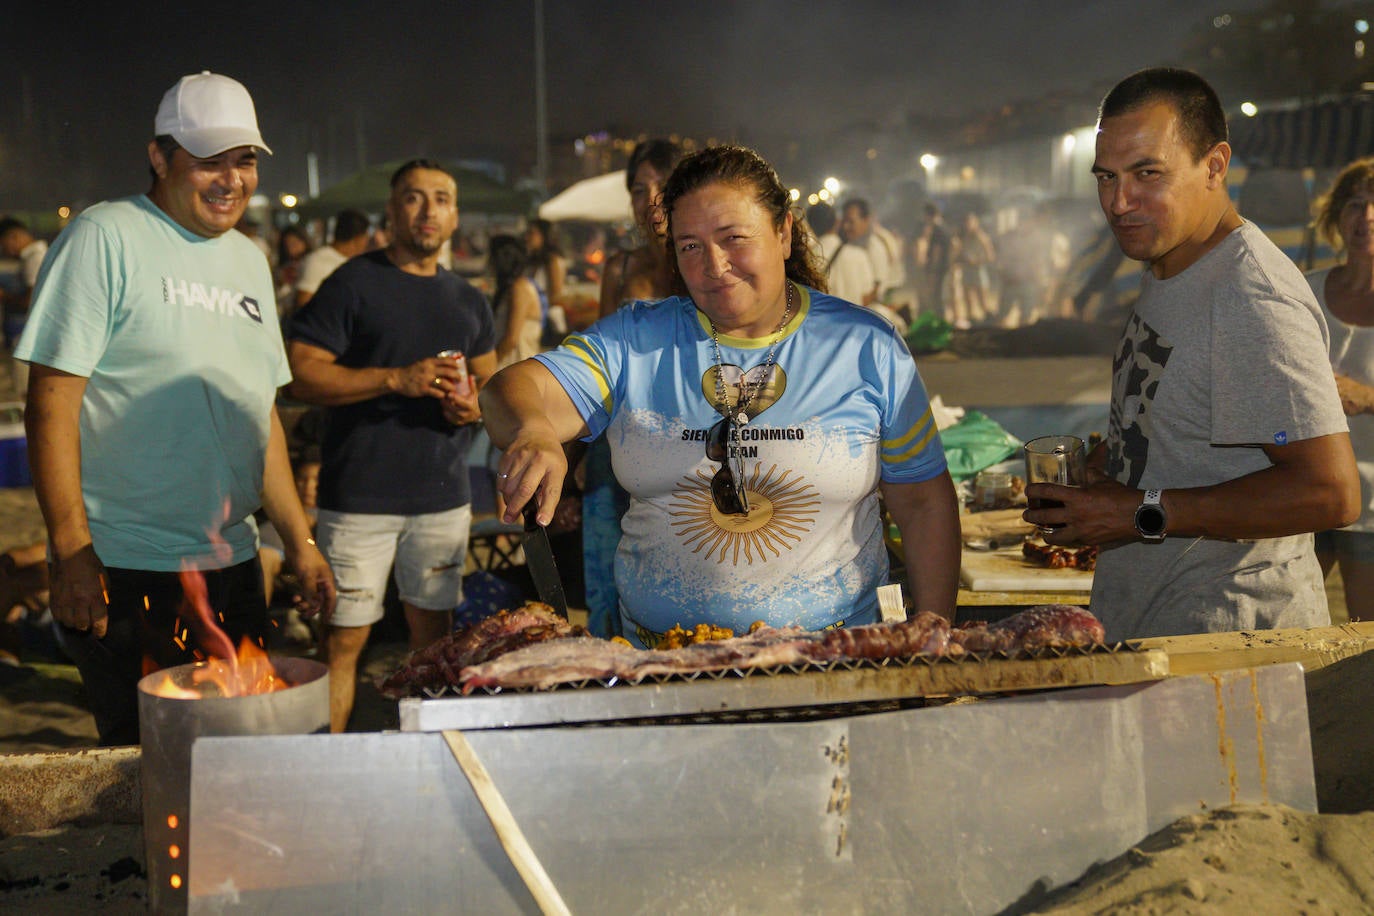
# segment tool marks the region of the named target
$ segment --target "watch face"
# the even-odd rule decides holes
[[[1136,526],[1142,535],[1155,537],[1164,533],[1165,519],[1163,511],[1157,505],[1141,505],[1136,514]]]

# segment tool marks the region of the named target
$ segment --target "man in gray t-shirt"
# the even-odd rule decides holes
[[[1159,68],[1136,73],[1115,87],[1102,102],[1094,166],[1102,207],[1123,252],[1150,267],[1114,358],[1110,427],[1107,439],[1090,457],[1090,485],[1082,490],[1033,484],[1027,496],[1062,501],[1065,508],[1029,510],[1027,521],[1064,526],[1046,538],[1052,544],[1100,544],[1091,608],[1105,623],[1109,640],[1199,632],[1328,624],[1329,615],[1310,532],[1349,524],[1359,514],[1359,484],[1345,420],[1326,357],[1326,327],[1297,266],[1232,207],[1225,182],[1230,156],[1224,113],[1212,88],[1193,72]]]

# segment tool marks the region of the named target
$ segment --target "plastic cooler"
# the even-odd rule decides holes
[[[25,430],[23,421],[24,411],[23,405],[19,403],[2,403],[0,407],[0,487],[18,487],[31,485],[32,481],[28,462]]]

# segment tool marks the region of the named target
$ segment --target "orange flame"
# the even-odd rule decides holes
[[[214,614],[209,604],[207,587],[202,573],[190,567],[184,567],[179,575],[183,591],[182,616],[195,635],[195,644],[209,655],[234,663],[236,658],[232,643],[226,633],[214,622]],[[184,643],[186,636],[178,634]]]
[[[198,699],[215,696],[224,697],[250,696],[273,692],[294,686],[278,675],[265,650],[245,635],[236,653],[228,635],[216,622],[216,617],[223,622],[223,614],[215,614],[210,605],[204,575],[187,560],[179,574],[183,595],[180,616],[174,625],[173,641],[184,650],[190,646],[199,660],[193,667],[189,685],[177,684],[168,673],[151,691],[155,695],[176,699]],[[218,535],[216,527],[208,528],[216,556],[228,559],[230,546]],[[144,658],[145,675],[157,664],[150,658]],[[222,509],[226,518],[230,512],[227,498]],[[145,595],[145,609],[149,602]]]
[[[265,651],[245,636],[236,655],[228,659],[214,658],[196,664],[192,667],[189,686],[178,684],[168,672],[149,691],[155,695],[173,699],[200,699],[214,697],[233,697],[254,696],[286,689],[294,685],[280,676]]]

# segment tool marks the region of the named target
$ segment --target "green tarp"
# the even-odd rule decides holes
[[[990,418],[976,410],[968,410],[960,421],[939,432],[951,475],[956,482],[973,476],[982,470],[1009,458],[1019,452],[1022,442]]]
[[[383,212],[389,196],[391,175],[403,164],[403,159],[370,167],[330,187],[318,196],[303,203],[294,209],[306,219],[328,218],[344,208],[355,208],[374,215]],[[534,211],[534,203],[529,195],[502,185],[481,172],[449,164],[447,168],[456,178],[458,185],[458,203],[460,212],[527,215]]]

